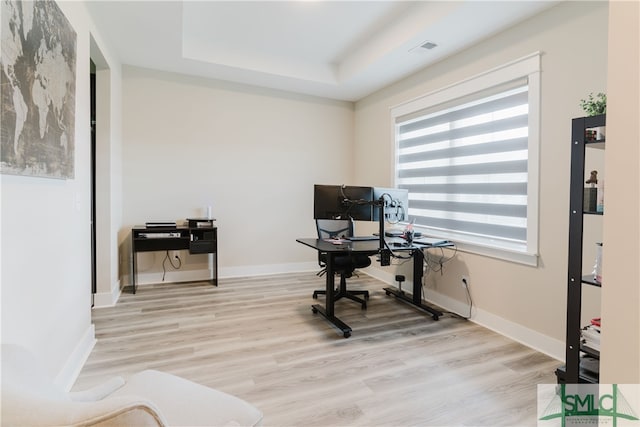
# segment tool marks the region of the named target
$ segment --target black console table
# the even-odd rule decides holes
[[[213,254],[213,268],[211,280],[212,285],[218,286],[217,235],[217,228],[213,224],[213,219],[188,219],[188,226],[161,226],[157,227],[137,226],[132,229],[132,283],[133,293],[136,294],[137,258],[137,252],[179,250],[188,250],[192,254]]]

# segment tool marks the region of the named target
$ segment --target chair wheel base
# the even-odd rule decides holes
[[[362,290],[352,291],[347,291],[336,289],[334,295],[334,302],[342,298],[346,298],[361,304],[361,307],[364,311],[367,307],[366,301],[369,300],[369,291]],[[322,290],[317,290],[313,292],[312,296],[314,299],[318,299],[318,295],[326,295],[326,291]],[[362,296],[363,298],[358,297]]]

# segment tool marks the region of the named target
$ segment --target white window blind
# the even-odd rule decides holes
[[[419,108],[403,105],[394,116],[396,152],[395,170],[396,187],[409,190],[409,220],[436,235],[535,255],[537,251],[537,100],[538,84],[535,77],[532,95],[529,75],[522,74],[517,78],[491,82],[470,92],[474,81],[465,81],[466,89],[446,99],[439,91],[434,102],[414,101]]]

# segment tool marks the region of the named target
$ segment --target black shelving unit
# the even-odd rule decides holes
[[[568,264],[567,306],[566,355],[566,364],[555,371],[559,383],[599,383],[599,351],[581,345],[581,326],[582,286],[602,286],[591,276],[583,276],[582,272],[583,248],[583,229],[584,215],[600,215],[604,213],[584,209],[585,156],[587,149],[604,149],[605,141],[592,138],[586,131],[593,128],[606,126],[606,114],[572,119],[571,179],[570,177],[570,208]]]

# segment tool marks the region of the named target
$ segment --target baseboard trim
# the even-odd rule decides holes
[[[138,273],[136,277],[136,285],[141,286],[153,284],[186,282],[206,280],[211,280],[211,269],[198,269],[196,270],[168,271],[163,274],[162,272]],[[127,276],[127,283],[131,284],[131,277]]]
[[[309,271],[317,271],[319,268],[317,262],[308,262],[304,263],[273,264],[233,267],[226,267],[220,268],[219,279],[268,275],[304,272]],[[147,273],[139,273],[137,276],[137,286],[143,286],[152,284],[188,282],[210,280],[212,276],[212,269],[203,268],[195,270],[171,271],[166,272],[165,276],[163,281],[161,272]],[[126,276],[126,283],[131,283],[130,276]]]
[[[565,357],[565,344],[561,341],[547,336],[529,328],[496,315],[485,310],[474,307],[469,320],[484,327],[547,355],[559,361],[563,361]],[[447,310],[466,317],[469,313],[469,309],[467,304],[454,299],[435,291],[431,290],[429,296],[426,300]]]
[[[94,308],[98,308],[111,307],[115,306],[121,294],[121,283],[118,279],[112,286],[110,292],[95,293],[94,298]]]
[[[70,391],[91,353],[97,341],[95,335],[95,326],[91,324],[72,352],[64,366],[55,379],[55,383],[59,385],[68,391]]]
[[[233,278],[251,276],[257,276],[278,274],[295,273],[313,271],[318,271],[320,268],[317,262],[308,262],[304,263],[272,264],[264,265],[233,267],[220,268],[220,278]]]
[[[535,350],[545,354],[559,361],[564,361],[565,355],[565,346],[564,342],[553,338],[484,310],[474,307],[469,320],[477,324],[509,338]],[[436,305],[447,311],[466,317],[469,315],[468,303],[459,301],[436,291],[429,290],[426,302]],[[363,272],[394,287],[394,274],[373,267],[367,267]],[[411,287],[408,285],[402,288],[406,292],[411,293]]]

